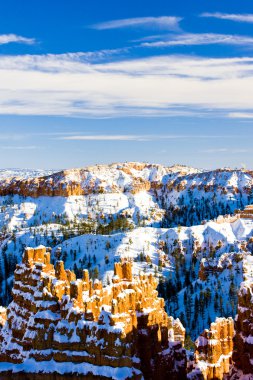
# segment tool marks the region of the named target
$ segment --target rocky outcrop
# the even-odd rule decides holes
[[[238,218],[247,219],[253,219],[253,205],[248,205],[243,209],[245,210],[236,210],[235,214]]]
[[[238,308],[237,315],[235,319],[235,330],[233,360],[234,363],[231,374],[231,379],[235,379],[238,378],[236,374],[241,373],[245,375],[252,374],[253,376],[253,257],[249,256],[244,266],[245,277],[245,281],[241,285],[239,293],[238,302]]]
[[[209,276],[214,275],[221,273],[227,269],[231,269],[236,263],[241,262],[242,262],[245,257],[247,257],[247,252],[245,255],[243,251],[239,252],[233,253],[224,253],[218,258],[210,258],[206,259],[206,258],[201,259],[200,267],[198,276],[201,281],[205,281],[207,280]]]
[[[188,375],[188,379],[195,380],[209,380],[213,379],[240,380],[253,378],[253,256],[246,253],[243,257],[243,264],[244,280],[241,284],[240,290],[238,296],[238,305],[237,314],[234,321],[230,318],[217,318],[214,324],[212,323],[210,329],[203,332],[196,342],[195,361],[193,368]]]
[[[233,348],[234,323],[232,318],[216,318],[215,322],[211,323],[210,329],[205,330],[196,341],[195,356],[195,361],[194,368],[188,376],[189,379],[194,380],[213,380],[211,379],[222,380],[224,375],[229,373]]]
[[[115,379],[119,378],[132,379],[155,379],[185,379],[186,358],[183,346],[185,331],[179,320],[175,320],[167,315],[164,309],[164,300],[157,297],[157,280],[150,274],[142,274],[133,278],[131,262],[127,261],[115,264],[115,271],[112,284],[104,287],[99,280],[90,281],[88,271],[84,270],[82,279],[76,279],[74,272],[64,269],[63,262],[57,261],[55,268],[50,262],[50,253],[42,246],[34,249],[28,247],[24,252],[22,262],[16,267],[13,291],[13,300],[7,309],[7,320],[0,333],[1,350],[0,355],[0,370],[10,371],[41,372],[67,373],[84,375],[88,378]]]
[[[7,311],[5,307],[0,307],[0,328],[4,326],[6,322],[7,318]]]

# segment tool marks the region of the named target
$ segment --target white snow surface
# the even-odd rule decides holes
[[[96,366],[89,363],[80,363],[76,364],[68,362],[59,363],[53,360],[43,362],[43,361],[38,362],[33,359],[26,359],[24,363],[20,364],[16,364],[15,367],[12,363],[4,362],[0,362],[0,372],[5,372],[10,371],[13,373],[25,372],[26,373],[40,373],[44,374],[49,373],[70,374],[74,374],[85,375],[92,374],[98,376],[105,376],[114,380],[122,380],[126,379],[130,377],[134,374],[139,375],[142,373],[140,371],[134,368],[126,367],[115,368],[107,366]]]
[[[33,178],[50,175],[58,171],[59,170],[49,169],[25,169],[12,168],[8,169],[0,169],[0,180],[1,180],[14,177],[22,179]]]
[[[7,281],[2,282],[2,299],[9,302],[6,291],[10,288],[16,261],[20,262],[24,247],[29,246],[34,247],[40,244],[53,247],[52,256],[53,260],[64,259],[66,268],[75,269],[89,268],[92,272],[97,267],[101,279],[106,283],[112,279],[114,262],[123,257],[132,258],[135,275],[141,271],[154,272],[159,276],[163,275],[167,278],[181,283],[178,299],[172,304],[174,317],[180,317],[180,312],[185,313],[184,299],[185,295],[185,271],[180,266],[180,261],[183,256],[186,264],[184,269],[189,270],[194,244],[199,243],[200,252],[197,256],[196,275],[202,258],[211,267],[217,265],[221,271],[218,278],[210,277],[210,283],[201,284],[202,290],[198,288],[197,276],[192,283],[194,295],[198,296],[209,288],[220,289],[220,283],[224,284],[225,293],[224,300],[225,305],[224,310],[229,313],[230,309],[226,305],[229,301],[230,276],[234,275],[236,287],[241,279],[241,267],[231,259],[230,252],[240,252],[243,245],[253,234],[253,220],[239,219],[232,223],[227,222],[219,223],[212,221],[200,225],[200,220],[209,219],[218,213],[225,214],[252,202],[250,192],[253,182],[250,172],[226,169],[209,171],[203,171],[181,166],[167,167],[138,163],[102,165],[81,169],[73,169],[55,173],[32,170],[0,170],[0,183],[14,176],[26,179],[46,175],[46,186],[66,185],[75,182],[81,183],[82,187],[97,190],[86,195],[64,197],[56,196],[24,197],[17,195],[0,196],[0,268],[5,275],[5,261],[7,256],[10,262],[8,266]],[[75,237],[63,234],[63,227],[69,220],[79,222],[90,220],[106,224],[110,219],[123,215],[135,227],[132,231],[115,233],[108,236],[91,234],[80,235],[76,227]],[[142,181],[156,182],[161,186],[156,189],[144,190],[135,193],[131,192],[133,184],[143,183]],[[189,227],[160,228],[164,219],[165,211],[170,218],[170,225],[192,225]],[[221,243],[212,262],[208,259],[208,250],[211,244],[214,248]],[[212,305],[202,320],[206,328],[208,317],[217,316]],[[233,274],[227,267],[230,263],[233,267]],[[96,192],[102,186],[103,192]],[[161,243],[165,243],[165,248],[161,247]],[[179,266],[178,278],[176,273]]]

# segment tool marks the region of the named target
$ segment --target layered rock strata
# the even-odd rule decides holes
[[[7,320],[0,333],[1,350],[0,355],[0,371],[46,372],[79,374],[86,378],[117,379],[154,379],[184,379],[186,364],[185,350],[182,348],[185,331],[179,320],[168,317],[164,309],[164,300],[157,297],[157,280],[150,274],[141,274],[137,277],[132,277],[132,263],[127,261],[115,264],[115,273],[112,284],[104,287],[99,280],[91,281],[87,270],[83,270],[83,278],[77,280],[74,273],[64,269],[63,261],[57,261],[55,268],[50,262],[50,253],[42,246],[34,249],[26,248],[22,261],[16,268],[13,290],[13,300],[7,309]]]

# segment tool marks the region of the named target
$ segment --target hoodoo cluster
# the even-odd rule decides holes
[[[23,255],[22,263],[16,266],[13,290],[13,300],[7,309],[0,308],[0,372],[5,376],[13,371],[27,374],[25,379],[35,379],[34,374],[39,373],[40,378],[48,380],[56,379],[55,374],[70,374],[81,379],[128,379],[187,380],[238,379],[253,372],[253,298],[253,257],[248,255],[244,264],[245,281],[240,285],[238,313],[234,324],[233,318],[218,318],[197,338],[194,360],[188,359],[184,348],[185,330],[180,321],[168,316],[164,308],[164,300],[158,297],[157,280],[152,274],[141,274],[133,277],[131,261],[126,260],[116,263],[111,285],[104,286],[99,280],[90,280],[88,271],[84,269],[82,279],[76,279],[74,272],[64,269],[63,261],[58,261],[54,267],[50,262],[50,253],[45,247],[26,248]]]
[[[54,267],[50,262],[50,254],[45,247],[26,248],[22,261],[16,268],[13,290],[13,299],[7,310],[7,320],[0,333],[1,350],[0,355],[0,369],[6,371],[16,366],[15,371],[63,372],[104,379],[109,378],[123,378],[130,379],[153,378],[164,379],[170,377],[171,379],[186,378],[186,356],[183,346],[185,331],[180,321],[168,316],[164,309],[164,300],[156,295],[157,280],[150,274],[142,274],[132,277],[132,263],[128,261],[116,263],[112,284],[103,287],[101,281],[90,281],[88,271],[84,270],[82,279],[76,279],[74,272],[64,269],[63,261],[58,261]]]

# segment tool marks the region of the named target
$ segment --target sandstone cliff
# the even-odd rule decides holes
[[[64,269],[63,262],[57,261],[55,268],[50,262],[50,253],[42,246],[34,249],[28,248],[24,252],[22,263],[17,265],[13,289],[13,300],[7,310],[7,321],[0,332],[1,351],[0,356],[0,371],[44,372],[67,373],[83,375],[87,378],[116,379],[154,379],[185,379],[186,359],[185,352],[182,347],[185,331],[179,320],[174,320],[165,313],[163,299],[157,297],[157,280],[151,275],[140,274],[137,278],[132,276],[132,263],[127,261],[115,264],[115,271],[112,284],[104,287],[100,281],[90,281],[88,270],[84,270],[82,279],[76,280],[74,273]]]

